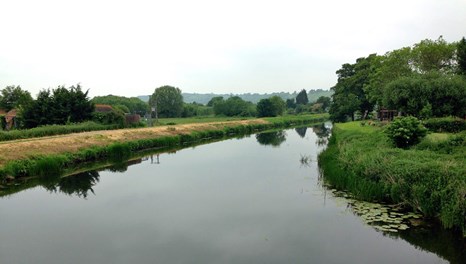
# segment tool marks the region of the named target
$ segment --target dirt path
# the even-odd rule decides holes
[[[22,159],[38,155],[45,155],[65,153],[70,152],[70,153],[93,146],[104,146],[116,142],[155,138],[170,135],[176,135],[211,129],[221,129],[228,126],[233,126],[241,124],[256,124],[267,123],[267,121],[260,119],[248,120],[222,122],[202,123],[188,124],[168,126],[151,127],[147,128],[127,129],[100,131],[85,132],[48,137],[36,138],[3,142],[0,146],[0,167],[10,161]]]

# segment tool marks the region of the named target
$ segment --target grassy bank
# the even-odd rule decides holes
[[[36,150],[36,154],[23,155],[25,158],[7,161],[0,169],[0,176],[4,178],[33,176],[44,177],[63,173],[63,171],[84,163],[108,159],[119,161],[125,160],[134,152],[149,149],[181,146],[185,144],[228,136],[246,134],[268,129],[321,122],[328,118],[324,115],[310,115],[290,118],[275,118],[236,122],[230,122],[210,123],[205,125],[191,126],[170,126],[151,129],[135,129],[125,132],[115,130],[121,135],[116,139],[111,135],[103,137],[99,134],[85,135],[79,135],[78,140],[63,142],[72,142],[81,146],[75,146],[61,150],[51,151],[44,155],[44,151]],[[58,139],[50,139],[43,149],[52,144]],[[38,141],[30,144],[37,146],[39,142],[43,143],[47,141],[38,139]],[[92,141],[91,145],[85,140]],[[100,141],[94,140],[98,137]],[[95,141],[100,145],[95,145]]]
[[[410,149],[397,149],[392,146],[383,132],[383,128],[371,126],[363,126],[358,122],[336,124],[327,149],[319,157],[319,162],[326,182],[338,188],[348,190],[360,199],[382,201],[404,205],[422,213],[427,217],[438,218],[446,228],[459,228],[466,236],[466,133],[448,134],[433,133],[428,135],[421,143]]]

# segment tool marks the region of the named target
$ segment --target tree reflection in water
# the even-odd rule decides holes
[[[91,188],[99,182],[100,175],[99,175],[98,171],[93,170],[61,178],[54,184],[45,184],[47,185],[42,184],[43,187],[52,192],[55,192],[59,191],[66,194],[71,196],[75,195],[82,198],[87,198],[89,192],[94,194],[94,190]]]
[[[303,138],[305,137],[307,131],[307,127],[298,127],[300,128],[295,128],[295,130],[300,137]]]
[[[279,146],[284,142],[286,141],[286,132],[284,131],[275,131],[271,132],[268,132],[256,134],[256,139],[259,144],[264,145],[270,145],[274,147],[278,147]]]

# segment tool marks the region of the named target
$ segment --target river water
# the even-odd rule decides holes
[[[439,263],[460,262],[465,252],[440,240],[436,230],[420,231],[408,230],[400,234],[383,233],[368,225],[348,209],[348,205],[323,185],[316,162],[318,153],[325,147],[326,129],[322,127],[292,129],[228,140],[187,148],[170,153],[156,154],[132,161],[133,165],[123,164],[98,171],[91,171],[64,178],[54,183],[43,184],[0,198],[0,263],[47,263],[204,263]],[[436,243],[447,250],[431,248]]]

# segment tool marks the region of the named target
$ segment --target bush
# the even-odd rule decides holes
[[[419,143],[422,138],[427,134],[427,130],[420,122],[417,118],[411,116],[407,117],[396,118],[387,128],[386,132],[391,141],[399,148],[406,148],[413,145]]]
[[[433,132],[446,132],[455,133],[466,130],[466,121],[462,119],[453,117],[445,117],[441,118],[432,118],[425,121],[424,124],[426,128]]]

